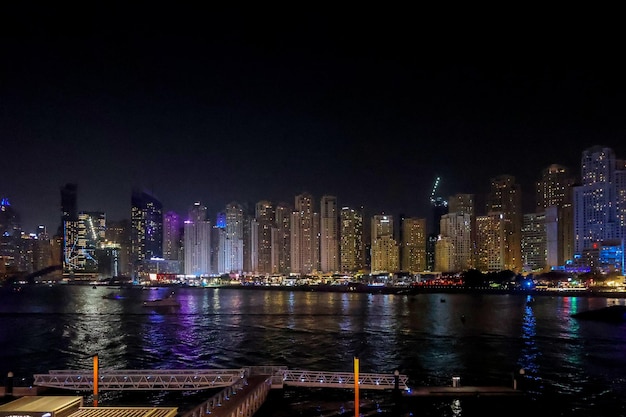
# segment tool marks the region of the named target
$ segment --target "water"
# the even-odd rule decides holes
[[[180,310],[155,311],[141,306],[143,300],[165,297],[172,289],[141,290],[137,289],[114,290],[125,297],[116,301],[101,298],[113,289],[84,286],[40,286],[0,292],[0,376],[12,370],[18,384],[29,384],[34,374],[54,369],[91,369],[93,353],[98,353],[101,368],[128,369],[237,368],[252,365],[280,365],[309,370],[352,371],[354,353],[359,354],[361,372],[392,373],[396,369],[409,376],[409,386],[450,386],[452,376],[460,376],[462,385],[512,386],[512,374],[524,368],[523,384],[529,395],[518,403],[509,399],[455,399],[409,401],[397,409],[387,392],[362,392],[363,414],[439,416],[504,415],[513,411],[539,412],[548,406],[554,416],[626,416],[626,325],[579,321],[570,317],[571,313],[625,302],[625,299],[540,296],[530,306],[523,295],[421,294],[417,296],[249,290],[176,288]],[[352,390],[288,389],[274,392],[258,414],[264,417],[352,415]],[[208,393],[106,393],[101,400],[101,405],[135,405],[142,404],[190,406],[204,400]]]

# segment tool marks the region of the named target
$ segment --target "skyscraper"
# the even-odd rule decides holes
[[[371,273],[393,273],[399,271],[399,249],[396,241],[394,237],[393,216],[383,215],[374,215],[371,222]]]
[[[265,275],[273,273],[272,266],[272,230],[275,224],[275,215],[274,208],[271,202],[263,200],[256,204],[255,217],[257,225],[258,251],[257,273]]]
[[[277,272],[284,274],[289,274],[291,271],[291,249],[290,245],[291,231],[291,217],[292,209],[287,203],[279,203],[276,207],[276,233],[273,238],[272,245],[272,250],[276,253],[277,263]]]
[[[477,256],[476,263],[476,268],[484,272],[497,272],[505,269],[505,221],[503,213],[489,213],[488,215],[476,217],[476,226],[477,230],[476,235]]]
[[[310,274],[319,270],[319,214],[314,211],[314,206],[313,197],[306,192],[295,197],[294,210],[291,217],[291,267],[292,273],[303,274]]]
[[[437,177],[434,184],[432,192],[431,191],[430,201],[432,213],[432,224],[430,227],[431,231],[428,236],[426,255],[427,253],[427,269],[433,271],[435,264],[435,257],[436,243],[438,240],[440,232],[440,220],[442,216],[448,213],[448,202],[442,197],[437,195],[437,189],[441,178]]]
[[[463,271],[469,269],[472,264],[472,238],[471,215],[467,213],[462,214],[458,212],[454,212],[442,216],[440,221],[441,229],[441,237],[445,237],[446,258],[440,258],[440,265],[446,265],[446,272],[453,271]],[[444,247],[440,238],[436,247]],[[447,256],[452,256],[449,261]]]
[[[505,240],[504,241],[504,269],[508,269],[515,272],[520,272],[522,268],[521,249],[521,227],[522,223],[521,190],[514,177],[510,175],[502,175],[491,179],[491,188],[487,198],[487,213],[499,213],[503,214]]]
[[[78,220],[74,222],[66,221],[66,230],[70,230],[70,224],[74,233],[66,233],[66,243],[63,270],[64,275],[79,279],[82,278],[86,279],[97,278],[99,271],[99,262],[97,250],[105,240],[106,226],[106,217],[104,213],[100,212],[80,212],[78,215]]]
[[[199,202],[195,202],[190,209],[188,214],[188,218],[184,223],[184,267],[185,275],[202,276],[208,276],[212,273],[210,260],[211,250],[211,222],[207,218],[207,208]]]
[[[580,255],[607,240],[623,240],[626,233],[626,228],[624,224],[624,212],[623,197],[625,192],[623,179],[626,171],[622,162],[618,162],[612,149],[598,146],[584,150],[581,160],[581,185],[574,188],[574,217],[575,253]]]
[[[573,259],[574,233],[573,210],[573,191],[574,179],[570,174],[567,168],[554,163],[542,171],[540,180],[536,183],[537,191],[536,205],[538,213],[545,212],[546,248],[546,266],[553,266],[564,265],[566,261]]]
[[[522,256],[524,268],[527,272],[537,271],[541,271],[545,269],[547,264],[547,243],[546,222],[546,215],[544,211],[540,213],[531,213],[523,215],[522,238]]]
[[[218,273],[222,274],[229,273],[235,273],[239,274],[243,272],[244,268],[244,210],[242,206],[235,202],[231,202],[225,207],[226,219],[226,227],[222,230],[222,234],[220,238],[220,244],[218,266]],[[258,244],[258,238],[255,234],[252,238],[256,238],[254,243]],[[256,248],[252,248],[252,254],[256,256]]]
[[[321,199],[320,221],[321,225],[320,251],[321,272],[337,272],[339,269],[339,239],[337,197],[325,195]]]
[[[426,219],[422,218],[403,218],[401,228],[403,229],[401,247],[403,253],[402,260],[403,264],[401,266],[403,271],[414,273],[422,272],[426,270]]]
[[[151,258],[163,258],[163,215],[162,204],[156,197],[145,191],[140,191],[136,189],[132,191],[131,202],[131,248],[132,260],[135,265]]]
[[[181,220],[179,215],[173,211],[168,211],[164,216],[163,248],[163,257],[167,260],[179,260],[181,232]]]
[[[364,267],[364,252],[363,229],[363,217],[361,211],[347,207],[343,207],[340,212],[340,222],[341,226],[340,233],[340,268],[342,272],[348,273],[352,273],[356,272]]]

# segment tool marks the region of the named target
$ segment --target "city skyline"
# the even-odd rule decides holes
[[[479,52],[472,44],[481,40],[464,26],[446,28],[446,36],[431,35],[432,26],[419,25],[400,10],[364,10],[362,15],[310,11],[282,19],[266,13],[205,12],[176,9],[161,10],[153,20],[145,17],[142,10],[112,8],[71,20],[60,8],[42,5],[26,13],[7,10],[10,22],[0,30],[1,72],[0,138],[4,157],[0,191],[20,213],[24,230],[30,232],[43,223],[53,234],[60,223],[59,187],[71,182],[79,185],[78,207],[82,211],[104,211],[110,221],[129,218],[131,190],[136,187],[148,189],[163,202],[164,210],[185,214],[192,202],[201,201],[213,216],[231,201],[253,205],[260,201],[291,202],[294,196],[306,191],[318,199],[325,195],[337,196],[338,206],[365,207],[370,214],[385,213],[430,219],[429,197],[435,178],[441,176],[440,195],[462,193],[485,194],[491,178],[512,174],[521,186],[525,204],[534,197],[533,185],[547,166],[560,163],[579,178],[581,152],[597,144],[614,149],[618,158],[626,156],[626,122],[622,116],[626,90],[620,67],[606,59],[570,60],[568,52],[584,53],[574,40],[559,44],[558,53],[546,39],[504,33],[500,44],[489,43]],[[530,45],[533,53],[522,53]]]

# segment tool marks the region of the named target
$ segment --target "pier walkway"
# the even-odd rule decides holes
[[[350,372],[335,372],[300,370],[291,370],[281,366],[261,366],[237,369],[173,370],[99,370],[98,387],[100,391],[149,390],[198,390],[231,386],[240,380],[255,375],[266,375],[270,377],[271,388],[283,388],[284,385],[302,387],[355,388],[354,374]],[[52,370],[47,374],[34,374],[34,386],[68,389],[78,391],[90,391],[94,389],[93,372],[76,370]],[[405,375],[398,375],[397,380],[393,374],[359,373],[359,385],[360,389],[384,390],[397,388],[403,390],[408,389],[406,383],[409,378]]]

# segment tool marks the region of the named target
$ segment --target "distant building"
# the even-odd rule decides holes
[[[244,228],[245,218],[243,206],[235,202],[231,202],[225,207],[226,221],[226,227],[221,230],[218,263],[218,274],[225,274],[234,273],[241,274],[244,270]],[[255,231],[251,237],[254,241],[249,253],[254,262],[258,262],[258,236]],[[256,264],[250,266],[256,270]]]
[[[472,216],[468,213],[453,212],[442,216],[440,222],[441,237],[445,237],[444,242],[440,243],[443,239],[438,240],[437,247],[440,246],[446,250],[446,256],[450,256],[449,250],[452,250],[451,261],[446,258],[445,262],[451,262],[446,266],[447,270],[441,272],[462,271],[469,269],[472,264]],[[437,268],[436,271],[442,271]]]
[[[528,213],[523,216],[522,237],[522,255],[524,270],[528,272],[536,271],[540,272],[546,269],[548,256],[548,249],[547,218],[546,213]]]
[[[584,150],[581,160],[581,185],[574,187],[574,220],[575,252],[578,257],[591,250],[600,247],[604,241],[623,241],[626,237],[626,164],[621,160],[617,160],[612,149],[598,146]]]
[[[175,211],[170,211],[164,214],[163,233],[163,257],[167,260],[180,260],[181,242],[181,230],[183,226],[179,215]]]
[[[372,274],[381,273],[391,273],[399,271],[399,249],[396,241],[394,237],[393,216],[381,215],[376,215],[372,217],[371,226],[371,270]]]
[[[314,203],[312,195],[304,193],[295,197],[294,210],[291,217],[291,269],[292,273],[304,275],[313,273],[319,271],[319,242],[319,232],[320,228],[319,215],[314,209]]]
[[[364,251],[363,228],[363,216],[361,211],[348,207],[343,207],[340,212],[340,270],[345,273],[354,273],[364,268]]]
[[[573,259],[574,252],[573,248],[574,242],[573,201],[573,188],[575,181],[566,167],[554,163],[542,171],[541,179],[537,183],[536,201],[537,213],[545,212],[546,216],[547,250],[547,267],[553,267],[560,266]]]
[[[147,259],[156,258],[163,258],[163,210],[161,202],[154,196],[146,192],[133,189],[131,199],[131,250],[132,262],[136,265]]]
[[[483,216],[476,216],[476,226],[477,230],[476,235],[477,256],[476,263],[476,268],[483,272],[497,272],[507,269],[505,263],[505,223],[504,214],[496,212]]]
[[[256,204],[255,214],[255,218],[257,226],[257,236],[258,242],[257,246],[258,250],[258,257],[256,273],[264,275],[274,274],[272,258],[272,233],[275,223],[275,213],[273,205],[270,201],[262,200]]]
[[[276,259],[277,265],[276,272],[283,274],[289,274],[291,271],[291,253],[290,249],[291,229],[291,217],[292,209],[287,203],[279,203],[276,207],[276,217],[275,221],[276,227],[276,231],[273,235],[272,245],[273,259]]]
[[[320,222],[320,230],[321,234],[320,239],[320,256],[321,272],[335,272],[339,271],[339,230],[338,225],[339,217],[337,205],[337,197],[325,195],[321,199]]]
[[[522,209],[521,205],[522,199],[520,186],[515,181],[515,177],[508,175],[502,175],[491,179],[491,188],[487,198],[487,212],[496,212],[501,213],[504,224],[504,268],[516,272],[522,271],[521,242]]]
[[[105,241],[106,225],[106,215],[102,212],[79,212],[77,222],[65,221],[66,226],[65,243],[63,271],[63,276],[78,279],[93,279],[98,277],[101,271],[97,251]],[[68,233],[71,229],[72,233]]]
[[[404,218],[401,223],[402,233],[401,251],[403,252],[401,270],[412,273],[418,273],[426,270],[426,242],[427,238],[426,223],[426,219],[422,218]]]
[[[189,210],[188,217],[184,224],[184,271],[185,275],[191,275],[199,277],[205,277],[211,275],[211,222],[207,218],[207,208],[199,202],[195,202]]]
[[[455,258],[456,252],[455,246],[451,238],[447,236],[440,236],[436,244],[436,254],[435,271],[442,272],[451,272],[458,271],[456,264]]]

